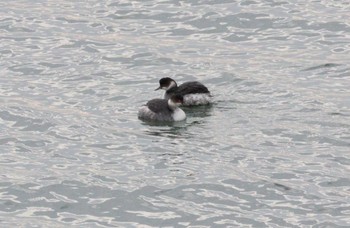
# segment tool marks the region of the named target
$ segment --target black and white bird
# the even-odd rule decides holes
[[[138,116],[140,119],[148,121],[170,122],[177,121],[181,121],[186,119],[186,114],[181,108],[177,107],[183,103],[183,96],[178,94],[172,96],[168,99],[153,99],[147,102],[147,104],[143,106],[139,109]]]
[[[212,97],[208,88],[201,83],[196,81],[185,82],[179,86],[177,84],[172,78],[166,77],[159,80],[159,85],[160,85],[156,90],[162,89],[165,90],[164,99],[169,99],[172,95],[177,94],[182,95],[184,100],[183,104],[184,106],[201,105],[206,105],[211,103],[211,99]]]

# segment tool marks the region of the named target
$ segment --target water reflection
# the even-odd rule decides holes
[[[210,117],[214,108],[215,104],[211,104],[207,105],[202,105],[190,107],[181,107],[185,112],[187,116],[188,119],[190,119],[193,117],[199,117],[204,119]]]
[[[178,122],[161,123],[153,122],[144,122],[141,124],[148,127],[145,129],[145,133],[149,135],[173,138],[189,137],[190,136],[187,132],[188,126],[185,121],[182,121]]]

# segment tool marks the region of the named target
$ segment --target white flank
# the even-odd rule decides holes
[[[212,99],[210,95],[209,94],[199,93],[197,94],[189,94],[184,96],[184,101],[183,105],[185,106],[198,105],[206,105],[211,103]]]

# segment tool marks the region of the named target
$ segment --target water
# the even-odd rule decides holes
[[[176,0],[160,1],[4,1],[0,2],[0,152],[0,227],[135,227],[140,226],[215,227],[350,227],[350,26],[349,22],[350,4],[347,0],[283,1],[218,1],[202,0],[182,1]],[[214,94],[214,105],[185,110],[188,117],[186,122],[169,125],[146,124],[137,119],[137,109],[148,100],[162,95],[161,91],[154,91],[160,78],[168,75],[180,82],[197,80],[205,84]]]

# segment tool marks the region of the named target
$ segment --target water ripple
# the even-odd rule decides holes
[[[349,97],[350,75],[349,56],[350,46],[349,3],[345,1],[266,1],[192,0],[108,1],[92,1],[82,4],[70,1],[42,2],[13,1],[0,4],[0,58],[1,62],[0,93],[0,166],[1,170],[0,193],[0,225],[6,227],[97,227],[177,226],[232,227],[348,227],[350,214],[349,188],[350,108]],[[213,105],[205,107],[184,108],[188,118],[185,122],[171,124],[143,123],[137,119],[137,109],[148,100],[163,96],[162,92],[154,91],[161,77],[172,77],[180,83],[193,80],[202,81],[213,93]]]

